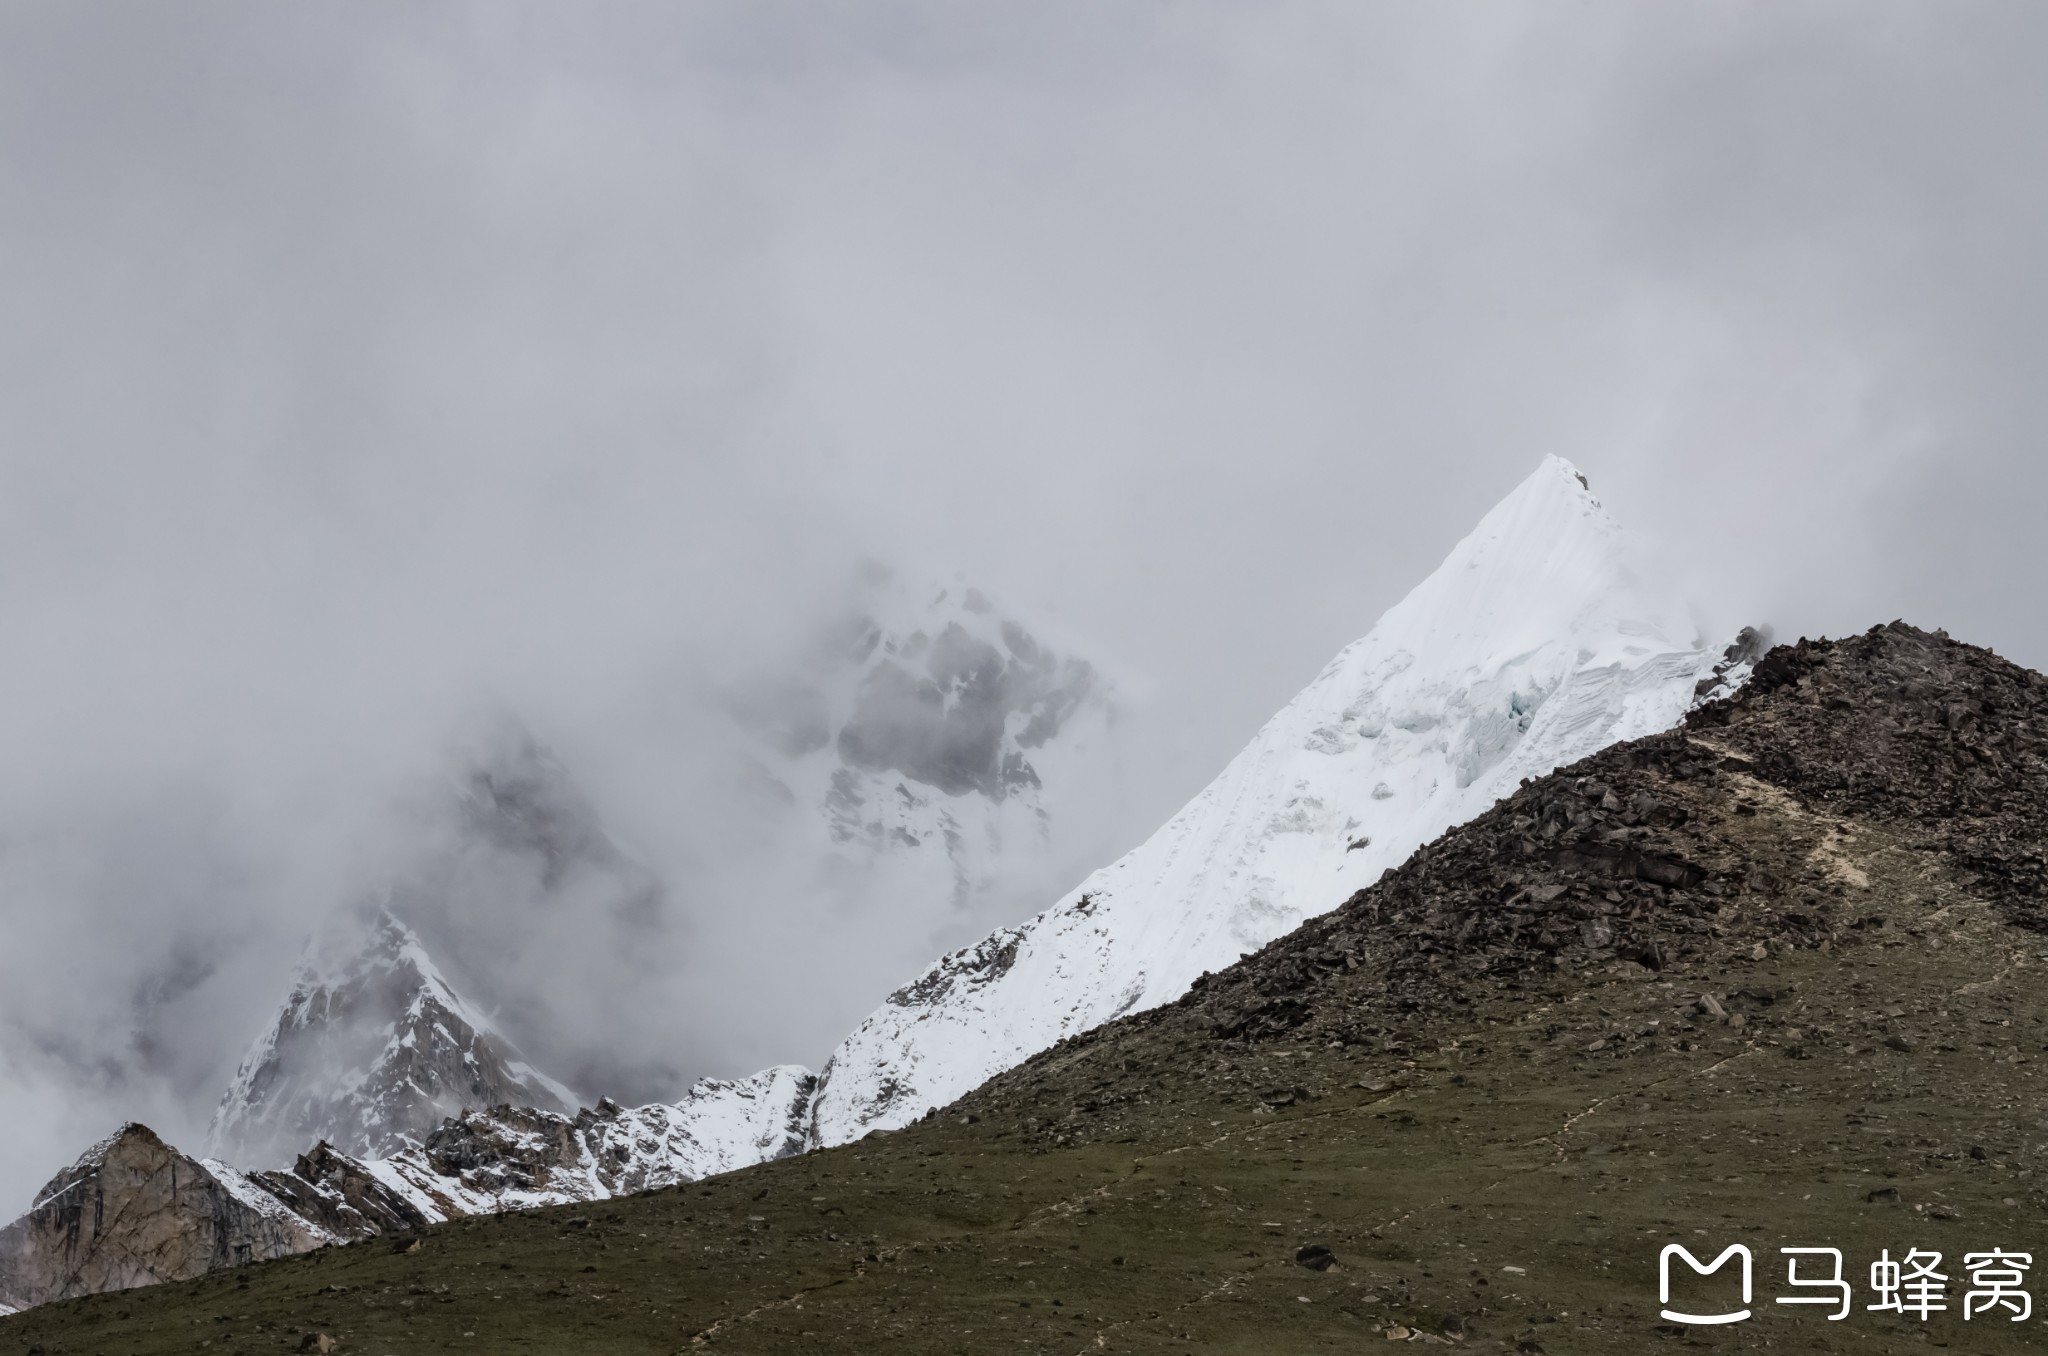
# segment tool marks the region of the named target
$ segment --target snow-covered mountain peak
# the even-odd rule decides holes
[[[1681,605],[1648,585],[1623,533],[1571,464],[1553,456],[1486,515],[1433,572],[1272,719],[1214,781],[1148,840],[1036,917],[940,960],[876,1011],[837,1049],[825,1069],[813,1116],[817,1142],[843,1143],[873,1128],[899,1126],[1057,1041],[1122,1014],[1175,999],[1205,970],[1220,969],[1345,899],[1453,824],[1464,822],[1518,784],[1616,742],[1667,728],[1682,718],[1703,680],[1740,681],[1718,650],[1702,650]]]
[[[275,1022],[251,1047],[217,1110],[209,1134],[209,1152],[246,1162],[280,1160],[323,1138],[349,1153],[382,1155],[413,1143],[464,1109],[510,1102],[559,1111],[574,1107],[574,1094],[526,1063],[483,1015],[456,993],[414,932],[386,909],[336,920],[310,941]]]
[[[787,860],[811,860],[824,887],[891,903],[916,935],[942,931],[958,937],[962,921],[1006,916],[1073,877],[1097,849],[1088,812],[1071,807],[1111,782],[1111,685],[1090,661],[1055,649],[989,596],[958,581],[912,581],[877,565],[865,569],[808,647],[768,675],[758,675],[729,693],[728,707],[749,737],[757,820],[789,825]]]
[[[458,1010],[467,1006],[441,973],[413,930],[386,908],[373,905],[360,912],[345,913],[330,920],[310,936],[293,975],[293,987],[336,989],[402,976],[406,986]]]
[[[974,588],[955,583],[914,585],[877,566],[869,568],[850,593],[836,621],[826,626],[808,655],[772,681],[754,681],[732,699],[739,719],[791,765],[814,760],[828,766],[837,789],[866,776],[904,782],[924,796],[978,797],[998,803],[1043,785],[1032,760],[1079,712],[1101,705],[1106,695],[1101,677],[1086,660],[1057,653]],[[834,837],[889,837],[856,815],[829,815]]]
[[[1649,588],[1625,531],[1593,495],[1582,472],[1554,454],[1483,517],[1433,573],[1385,613],[1360,645],[1414,654],[1438,670],[1483,669],[1568,637],[1600,647],[1595,654],[1643,652],[1693,635],[1686,608]],[[1348,649],[1330,665],[1334,669],[1344,664]]]

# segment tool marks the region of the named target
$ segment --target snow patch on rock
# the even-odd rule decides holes
[[[385,1158],[364,1160],[361,1167],[431,1220],[604,1199],[674,1185],[803,1151],[816,1076],[797,1066],[780,1066],[741,1080],[703,1080],[677,1103],[624,1108],[608,1100],[571,1116],[506,1106],[471,1112],[444,1125],[424,1142]]]

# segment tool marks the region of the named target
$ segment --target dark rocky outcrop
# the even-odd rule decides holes
[[[189,1278],[220,1267],[290,1255],[333,1239],[282,1207],[170,1147],[146,1127],[132,1123],[88,1152],[40,1191],[32,1210],[0,1232],[0,1302],[20,1309],[74,1296]]]
[[[416,1230],[432,1222],[414,1202],[396,1193],[377,1179],[361,1162],[338,1151],[324,1141],[298,1158],[290,1171],[259,1171],[248,1174],[249,1179],[310,1225],[339,1239],[353,1239]]]
[[[141,1124],[131,1123],[92,1148],[44,1187],[27,1213],[0,1231],[0,1303],[19,1310],[74,1296],[146,1286],[382,1234],[414,1231],[430,1221],[412,1202],[383,1184],[359,1162],[322,1144],[299,1158],[292,1170],[245,1173],[218,1162],[189,1158]]]

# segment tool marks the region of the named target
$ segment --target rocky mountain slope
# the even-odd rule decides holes
[[[1702,648],[1683,607],[1646,586],[1623,533],[1570,464],[1552,456],[1480,522],[1435,572],[1336,658],[1185,808],[1140,846],[1029,920],[946,957],[890,997],[834,1051],[821,1076],[814,1135],[820,1144],[846,1143],[875,1128],[897,1128],[1062,1038],[1179,997],[1201,973],[1225,967],[1372,881],[1447,827],[1480,812],[1519,783],[1609,744],[1673,726],[1706,688],[1738,685],[1754,653]]]
[[[1530,783],[1347,900],[1172,1002],[1064,1041],[906,1130],[624,1200],[435,1226],[411,1242],[342,1248],[131,1294],[67,1301],[0,1321],[0,1349],[188,1351],[198,1330],[226,1349],[287,1350],[325,1336],[347,1350],[439,1348],[802,1352],[1010,1350],[1269,1353],[1405,1340],[1485,1351],[1629,1353],[1698,1341],[1734,1350],[2030,1351],[2036,1327],[2003,1311],[1962,1316],[1967,1252],[2028,1251],[2048,1215],[2039,1132],[2048,1013],[2040,997],[2048,832],[2048,680],[1969,647],[1894,624],[1861,637],[1773,650],[1735,698]],[[1741,1242],[1756,1258],[1750,1318],[1708,1330],[1661,1317],[1670,1303],[1719,1308],[1731,1295],[1681,1277],[1667,1303],[1658,1293],[1659,1252],[1676,1242],[1707,1258]],[[1943,1252],[1947,1307],[1927,1316],[1870,1309],[1869,1264],[1914,1248]],[[1852,1310],[1787,1306],[1783,1246],[1840,1248]]]
[[[384,1158],[357,1158],[322,1142],[283,1170],[244,1172],[216,1159],[190,1159],[141,1125],[131,1124],[91,1149],[41,1191],[28,1213],[0,1233],[0,1303],[12,1311],[80,1295],[150,1285],[471,1216],[604,1199],[667,1187],[802,1151],[813,1077],[788,1067],[740,1081],[704,1080],[677,1104],[625,1109],[611,1102],[568,1115],[503,1104],[455,1116]]]

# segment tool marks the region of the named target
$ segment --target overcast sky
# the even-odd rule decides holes
[[[675,666],[765,643],[809,612],[857,554],[980,583],[1113,672],[1162,737],[1132,789],[1133,834],[1162,819],[1548,452],[1572,458],[1619,516],[1659,545],[1715,633],[1767,619],[1784,635],[1857,629],[1898,615],[2045,665],[2043,420],[2048,10],[2029,3],[1401,4],[1071,3],[113,4],[0,0],[0,597],[9,699],[0,710],[4,1009],[81,1013],[76,1031],[0,1042],[0,1217],[111,1114],[182,1116],[109,1073],[105,1098],[47,1072],[91,1067],[101,1040],[78,994],[193,943],[192,919],[226,931],[335,888],[356,803],[420,757],[480,689],[585,732]],[[245,849],[233,882],[200,843],[231,838]]]

